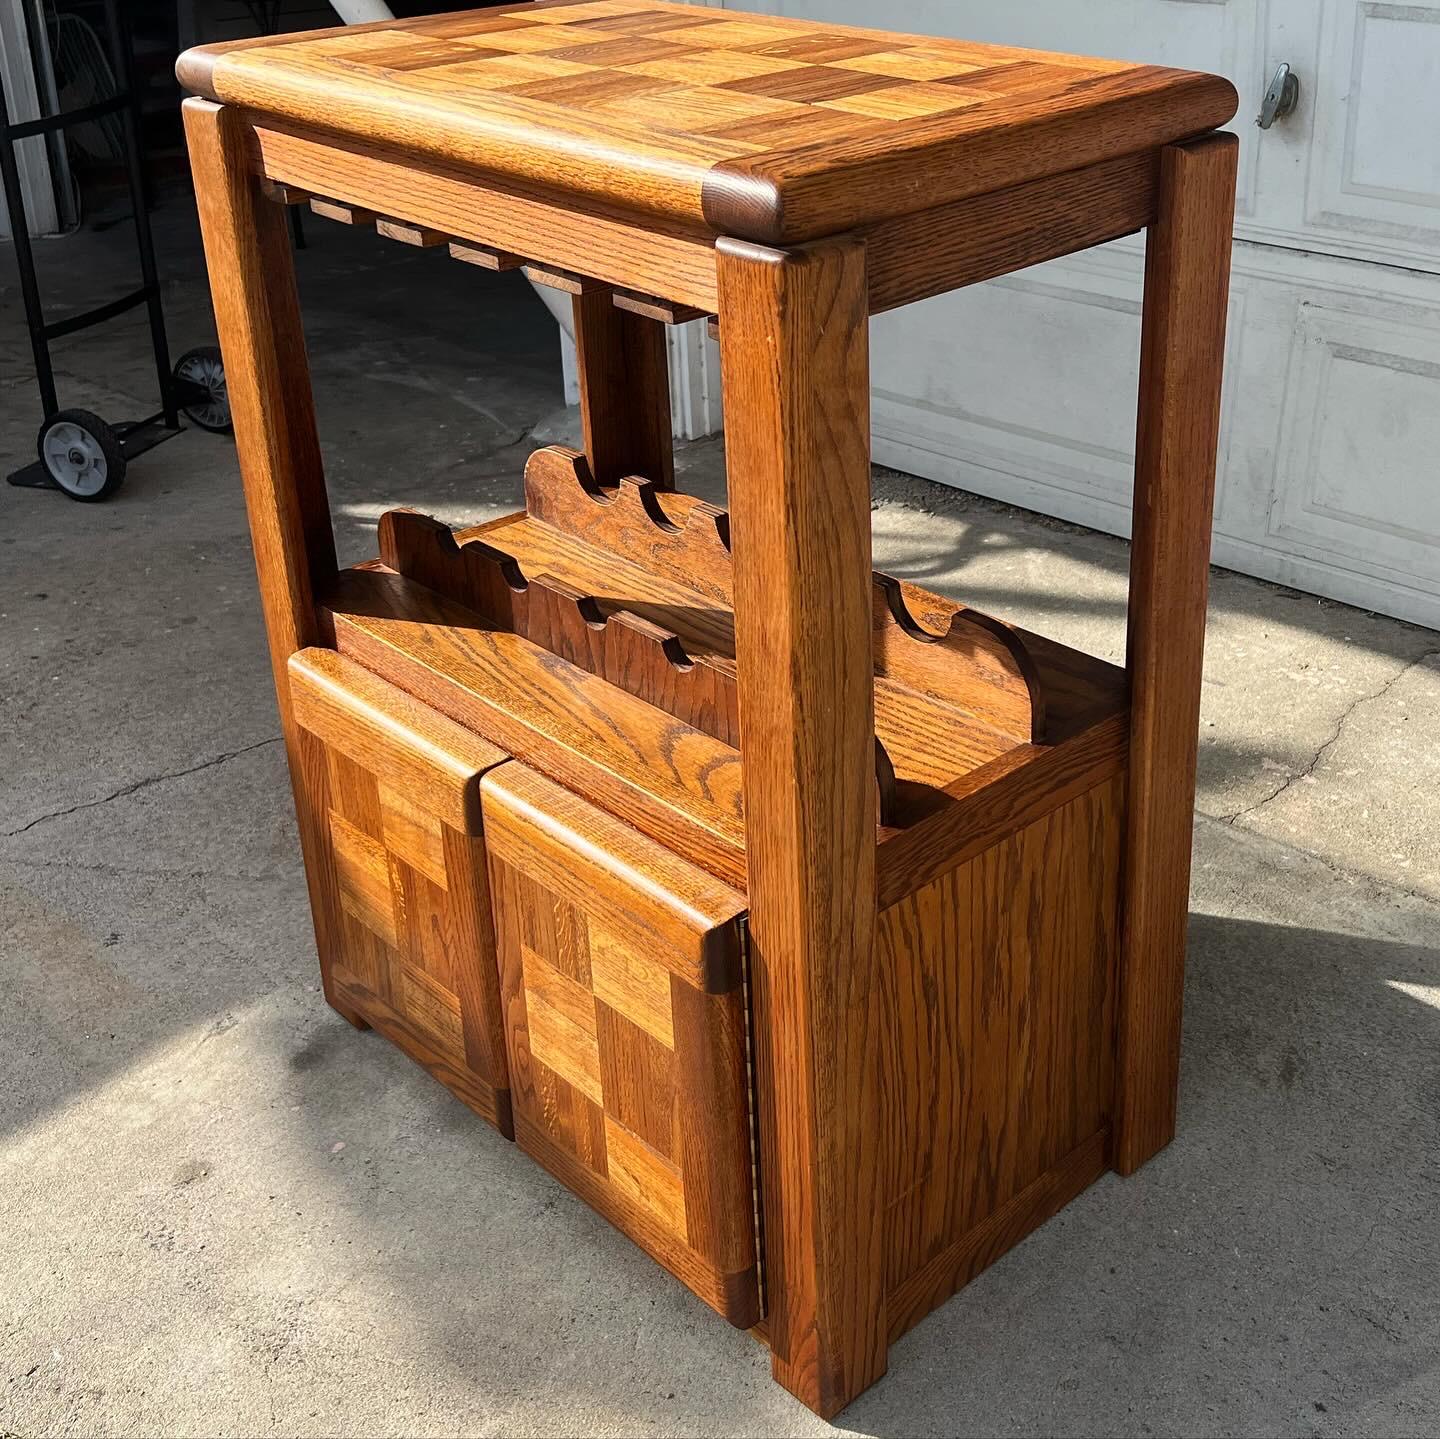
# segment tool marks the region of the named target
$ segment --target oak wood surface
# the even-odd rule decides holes
[[[880,913],[877,935],[883,1031],[881,1074],[887,1292],[894,1292],[1109,1123],[1113,1089],[1113,1020],[1124,800],[1123,776],[1115,776],[1005,834],[1004,838]]]
[[[403,211],[406,220],[447,232],[459,243],[565,268],[583,262],[587,274],[603,281],[713,311],[716,303],[713,237],[705,230],[654,217],[633,215],[595,199],[581,203],[571,197],[479,175],[434,157],[421,164],[372,144],[325,135],[325,131],[260,123],[249,136],[251,168],[279,180],[356,206]]]
[[[607,552],[593,550],[526,518],[502,525],[491,522],[458,547],[447,527],[419,514],[389,511],[380,521],[380,555],[387,565],[735,748],[740,742],[733,620],[727,608],[710,607],[706,597]],[[1030,736],[1029,703],[980,689],[991,673],[972,664],[968,644],[948,649],[941,641],[886,634],[882,626],[896,624],[888,611],[874,638],[878,666],[907,676],[914,665],[920,683],[912,687],[883,672],[875,680],[875,732],[899,784],[893,803],[882,807],[882,825],[902,825],[928,789],[941,789]],[[908,665],[895,655],[908,645],[941,652]],[[976,718],[977,712],[996,721],[994,697],[1007,700],[996,725]],[[1018,720],[1010,729],[998,727],[1007,715]]]
[[[729,992],[741,982],[738,931],[728,923],[746,910],[744,896],[710,875],[665,850],[635,830],[521,764],[496,776],[486,791],[494,802],[486,827],[489,852],[527,873],[557,898],[586,909],[614,933],[625,933],[657,965],[694,987],[714,993]]]
[[[303,695],[314,686],[303,660],[291,667],[297,692],[297,746],[312,835],[307,855],[323,971],[344,1015],[363,1021],[390,1039],[507,1136],[512,1134],[510,1094],[484,846],[476,835],[462,831],[425,806],[425,799],[439,795],[443,812],[454,810],[455,792],[430,783],[409,787],[405,779],[436,765],[424,733],[406,732],[402,720],[418,707],[401,695],[391,716],[384,715],[389,689],[368,675],[360,678],[348,722],[337,719],[356,668],[329,651],[309,651],[316,662],[329,661],[324,704],[310,704]],[[483,748],[485,768],[506,758],[471,736],[468,749]],[[397,749],[414,738],[420,749],[408,762],[395,765]],[[339,742],[330,743],[306,726],[315,717]],[[388,730],[383,746],[370,741],[379,724]]]
[[[724,509],[682,493],[662,493],[631,478],[603,491],[587,487],[577,452],[551,445],[534,452],[526,464],[526,513],[458,532],[461,540],[474,536],[506,547],[531,568],[565,569],[572,583],[584,588],[609,572],[614,577],[606,592],[641,592],[674,605],[734,607],[729,515]],[[1024,680],[1029,720],[1019,722],[1028,739],[1041,729],[1052,738],[1063,738],[1100,708],[1111,708],[1125,681],[1121,669],[904,581],[877,574],[874,580],[886,590],[884,607],[876,606],[876,649],[891,646],[903,669],[906,646],[895,644],[900,629],[916,640],[921,629],[945,641],[945,666],[956,671],[946,697],[952,704],[963,691],[965,706],[993,721],[1016,723],[1020,704],[1019,681]],[[1009,691],[1010,699],[989,693],[997,683]],[[580,541],[584,548],[565,547],[560,535]],[[976,664],[959,664],[966,652],[974,653]]]
[[[870,312],[874,314],[1012,272],[1131,234],[1149,224],[1155,215],[1157,162],[1154,152],[1143,151],[890,219],[881,219],[861,230],[867,249]]]
[[[704,317],[705,312],[695,307],[680,305],[661,297],[624,290],[616,290],[613,295],[613,303],[619,308],[673,326]]]
[[[734,1324],[746,1327],[759,1319],[742,973],[744,897],[526,767],[516,764],[490,772],[483,795],[519,1143]]]
[[[627,475],[641,477],[664,489],[673,488],[674,466],[666,334],[663,322],[615,306],[613,292],[607,287],[597,292],[576,295],[572,301],[576,361],[579,383],[583,450],[593,481],[611,486]]]
[[[572,788],[588,793],[613,813],[739,888],[745,884],[745,848],[739,755],[734,750],[516,635],[485,627],[474,613],[396,575],[345,571],[325,597],[337,650],[509,753]]]
[[[722,240],[718,248],[738,665],[747,814],[752,984],[773,1373],[817,1413],[831,1415],[882,1374],[886,1364],[878,1097],[876,1089],[875,796],[869,777],[874,723],[871,670],[869,405],[864,253],[855,242],[835,242],[787,254]]]
[[[181,56],[176,72],[188,89],[254,112],[503,178],[769,243],[793,243],[1138,152],[1219,126],[1235,113],[1236,93],[1225,79],[1181,71],[755,14],[709,13],[656,0],[578,0],[564,5],[512,5],[337,35],[275,36],[265,45],[206,46]]]
[[[1235,190],[1237,141],[1222,133],[1161,151],[1159,214],[1147,242],[1127,655],[1132,694],[1129,819],[1126,853],[1124,940],[1119,1023],[1120,1098],[1115,1127],[1115,1165],[1123,1174],[1132,1172],[1173,1138],[1177,1096],[1199,710]]]
[[[1109,1131],[1099,1131],[1056,1165],[913,1273],[888,1296],[891,1344],[1101,1177],[1108,1167]]]
[[[1231,136],[1175,143],[1230,118],[1234,90],[1207,75],[639,0],[546,0],[189,53],[181,78],[237,109],[189,101],[186,119],[328,1000],[356,1025],[372,1024],[508,1133],[546,1166],[735,1324],[763,1323],[777,1379],[827,1417],[884,1373],[887,1344],[1097,1176],[1107,1160],[1129,1173],[1173,1134],[1198,699],[1234,170]],[[866,315],[1104,241],[1149,225],[1127,673],[870,570]],[[419,517],[388,517],[381,564],[337,576],[282,206],[308,199],[315,211],[490,268],[520,268],[574,294],[586,457],[542,450],[527,469],[527,510],[453,539]],[[663,323],[718,312],[733,515],[674,492]],[[877,826],[876,737],[895,798]]]
[[[264,620],[327,1001],[354,1024],[364,1020],[333,984],[328,965],[335,941],[327,926],[322,860],[324,847],[323,818],[310,801],[298,731],[291,711],[287,664],[291,655],[321,639],[314,594],[335,575],[336,561],[285,210],[265,199],[246,159],[247,128],[241,115],[192,98],[184,103],[183,116],[219,339],[224,359],[236,444]]]
[[[371,772],[384,774],[391,786],[406,793],[413,803],[455,829],[472,835],[480,833],[479,776],[509,757],[471,732],[329,649],[308,649],[291,656],[288,667],[289,692],[297,723]]]
[[[576,586],[566,571],[556,574],[547,566],[522,567],[511,554],[479,538],[460,547],[449,527],[416,512],[388,511],[380,518],[379,535],[380,558],[387,567],[471,609],[491,623],[523,637],[734,748],[739,746],[738,709],[732,663],[717,664],[709,654],[687,646],[676,630],[628,608],[614,606],[587,585]]]
[[[520,268],[525,264],[523,258],[510,252],[475,243],[452,241],[447,248],[451,258],[496,272]]]
[[[1051,747],[1018,746],[954,781],[928,805],[925,813],[885,838],[878,853],[877,892],[882,909],[942,875],[1054,807],[1107,780],[1123,769],[1128,751],[1128,716],[1121,711],[1100,719],[1095,725]]]

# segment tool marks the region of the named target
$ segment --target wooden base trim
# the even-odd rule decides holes
[[[1109,1130],[1099,1131],[956,1242],[895,1287],[888,1296],[889,1342],[894,1342],[1103,1175],[1108,1167]]]
[[[648,1251],[703,1301],[734,1326],[748,1329],[758,1321],[757,1282],[755,1266],[729,1275],[716,1275],[696,1261],[694,1253],[638,1208],[622,1203],[617,1194],[589,1169],[556,1146],[545,1132],[519,1114],[515,1121],[515,1138],[524,1152],[641,1248]]]
[[[509,1089],[498,1090],[486,1085],[470,1072],[457,1067],[445,1056],[437,1052],[428,1037],[339,964],[331,964],[329,979],[335,995],[328,1000],[335,1009],[354,1025],[357,1016],[402,1051],[475,1112],[495,1126],[507,1139],[515,1138]]]

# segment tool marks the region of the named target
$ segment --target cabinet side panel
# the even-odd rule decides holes
[[[885,1034],[881,1082],[886,1117],[887,1291],[892,1293],[1037,1183],[1109,1124],[1113,1090],[1114,995],[1124,775],[1104,781],[882,912],[879,927]]]

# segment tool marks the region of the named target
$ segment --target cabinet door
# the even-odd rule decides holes
[[[345,1012],[357,1014],[508,1136],[511,1116],[484,851],[480,835],[479,777],[487,769],[506,760],[504,753],[330,650],[305,650],[289,662],[291,702],[297,722],[307,859],[317,938],[329,987]]]
[[[744,897],[617,820],[517,763],[487,774],[481,786],[511,1077],[516,1140],[525,1150],[732,1323],[747,1327],[760,1317],[746,1010],[743,985]]]

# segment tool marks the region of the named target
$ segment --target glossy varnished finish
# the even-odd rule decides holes
[[[1149,236],[1146,268],[1127,658],[1132,687],[1131,785],[1125,887],[1125,929],[1119,1036],[1121,1102],[1117,1118],[1115,1166],[1130,1173],[1173,1138],[1176,1113],[1200,691],[1234,205],[1237,143],[1232,135],[1218,135],[1162,152],[1159,217]]]
[[[885,1371],[886,1343],[879,1207],[882,1163],[876,1084],[875,795],[872,783],[873,690],[870,657],[869,409],[864,251],[857,243],[835,242],[788,254],[722,241],[719,274],[741,724],[746,743],[747,846],[767,1270],[773,1277],[769,1327],[775,1377],[817,1412],[834,1413]]]
[[[480,777],[509,756],[331,651],[311,649],[290,657],[288,686],[306,798],[316,829],[312,863],[323,967],[343,1003],[406,1052],[508,1137],[513,1132],[484,846],[480,842]]]
[[[880,913],[878,947],[884,1038],[881,1067],[886,1151],[885,1266],[887,1294],[905,1296],[889,1318],[891,1334],[902,1332],[942,1296],[934,1291],[946,1263],[955,1264],[950,1292],[972,1276],[973,1235],[1109,1126],[1113,1089],[1112,1033],[1124,788],[1123,776],[1113,776],[1025,825]],[[923,1308],[910,1297],[924,1291]]]
[[[579,377],[583,448],[594,482],[611,486],[627,476],[641,477],[667,490],[673,486],[674,471],[668,368],[664,325],[659,321],[616,306],[609,287],[574,296],[573,323]]]
[[[736,750],[511,632],[486,626],[474,613],[398,576],[347,571],[327,594],[326,612],[338,651],[558,781],[593,796],[636,827],[735,885],[745,884],[745,838],[740,757]]]
[[[488,776],[482,788],[514,1088],[518,1142],[733,1323],[747,1328],[760,1318],[743,995],[743,896],[521,765],[511,765]]]
[[[642,0],[543,1],[207,48],[181,58],[187,85],[234,108],[190,101],[186,119],[328,1000],[353,1022],[385,1034],[533,1155],[735,1325],[758,1325],[779,1382],[829,1417],[885,1372],[888,1345],[1112,1165],[1128,1174],[1173,1133],[1201,650],[1234,168],[1232,87],[1214,76]],[[1149,231],[1127,669],[1122,670],[870,569],[867,316],[1143,229]],[[573,296],[584,446],[531,457],[523,512],[460,531],[399,510],[381,519],[379,560],[336,574],[282,207],[293,204],[491,269],[513,268]],[[674,491],[663,325],[715,314],[727,417],[730,513]]]
[[[763,242],[792,243],[1141,151],[1223,124],[1235,112],[1234,88],[1216,76],[753,14],[715,13],[657,0],[550,0],[308,37],[279,36],[267,43],[207,47],[181,58],[180,78],[198,93],[293,122],[502,177]]]

